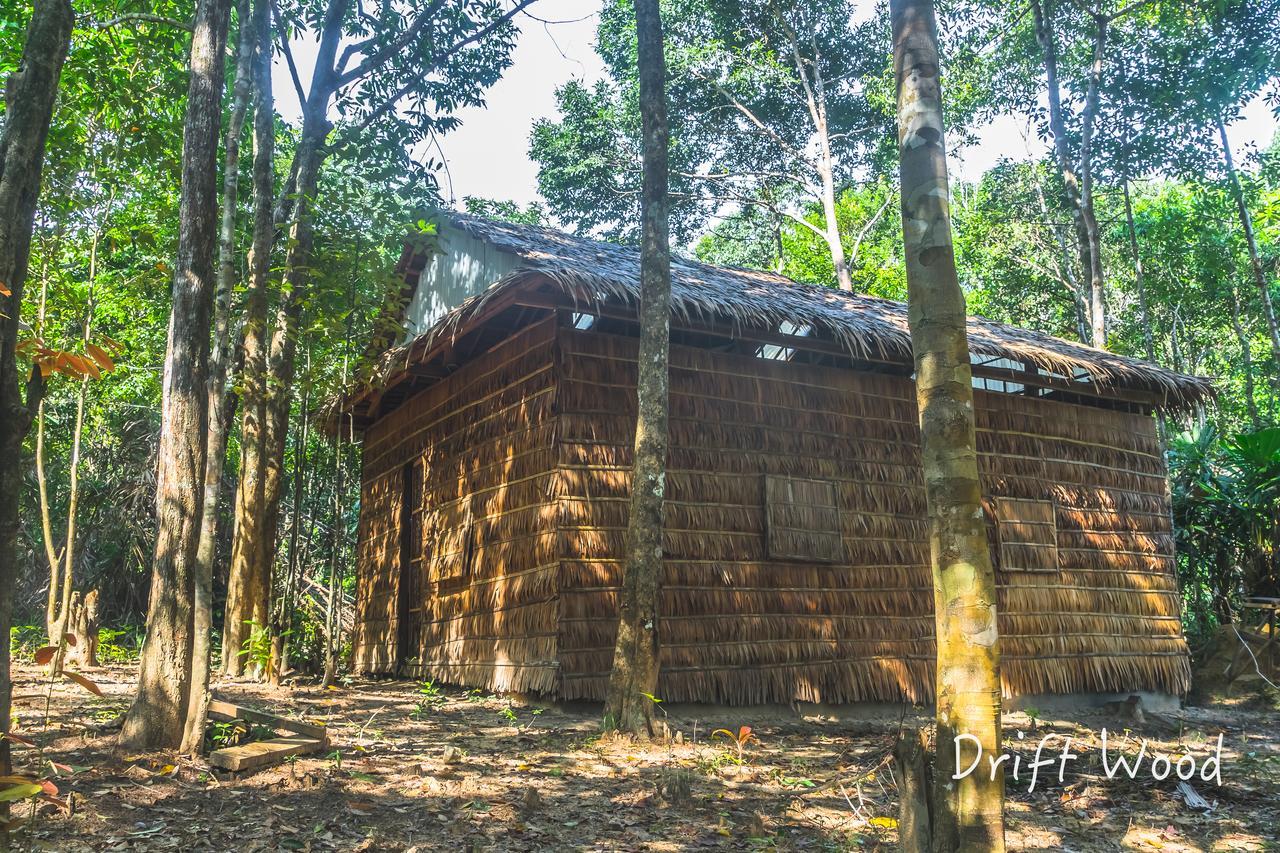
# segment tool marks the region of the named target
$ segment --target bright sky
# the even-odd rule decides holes
[[[522,204],[537,200],[537,166],[528,157],[528,138],[535,120],[556,115],[554,90],[572,78],[593,82],[603,75],[603,67],[593,48],[600,0],[540,0],[530,10],[550,25],[524,16],[517,18],[521,31],[512,66],[488,94],[486,107],[461,111],[462,127],[442,139],[441,146],[449,171],[440,177],[445,200],[474,196],[512,200]],[[1024,118],[1004,115],[978,131],[978,143],[968,147],[951,163],[952,179],[975,180],[1001,158],[1023,159],[1043,153],[1046,145],[1029,132]],[[1228,129],[1238,159],[1269,144],[1278,127],[1270,108],[1258,98],[1245,111],[1244,117]],[[273,75],[279,113],[293,122],[300,116],[294,88],[280,60]],[[294,42],[293,49],[304,84],[308,83],[316,46],[310,42]]]

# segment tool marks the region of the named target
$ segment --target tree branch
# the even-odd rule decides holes
[[[708,76],[692,69],[689,73],[696,78],[711,85],[723,98],[731,104],[758,129],[790,155],[814,169],[814,164],[800,151],[792,146],[775,131],[767,126],[746,106],[739,101],[718,82]]]
[[[456,42],[436,57],[432,61],[419,75],[411,77],[393,94],[387,98],[371,111],[369,115],[356,126],[355,132],[361,132],[376,120],[394,108],[401,98],[408,94],[425,76],[440,66],[442,62],[467,46],[486,37],[498,28],[508,22],[517,14],[538,0],[521,0],[515,7],[485,27]],[[340,79],[345,80],[352,75],[348,74]],[[363,63],[351,73],[363,67]],[[340,82],[339,87],[347,84]]]
[[[437,0],[424,9],[403,32],[377,50],[365,57],[364,61],[349,71],[343,71],[351,57],[370,49],[377,39],[372,36],[343,50],[342,56],[338,61],[339,76],[337,88],[341,88],[367,75],[408,46],[422,31],[427,24],[444,5],[444,0]]]
[[[276,3],[272,2],[271,6],[273,19],[278,33],[281,47],[299,102],[300,109],[305,109],[307,101],[307,96],[301,82],[291,50],[287,34],[282,24]]]
[[[124,13],[108,20],[102,21],[88,21],[87,26],[93,29],[105,29],[122,24],[135,22],[160,24],[177,28],[190,32],[195,31],[192,23],[154,14],[144,13]]]
[[[898,197],[895,192],[890,191],[886,195],[885,201],[877,211],[864,225],[858,235],[850,252],[849,263],[850,268],[855,263],[862,243],[893,202]]]

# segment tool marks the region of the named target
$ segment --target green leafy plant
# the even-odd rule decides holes
[[[419,700],[410,715],[413,719],[420,719],[441,708],[446,703],[446,698],[438,685],[432,680],[425,680],[418,685]]]
[[[98,647],[97,652],[99,661],[106,664],[125,664],[135,662],[139,657],[143,632],[137,627],[131,626],[125,628],[115,629],[103,627],[99,629]]]
[[[11,626],[10,633],[10,644],[12,656],[16,659],[27,661],[32,660],[36,650],[43,646],[45,631],[43,627],[34,625]]]
[[[246,620],[250,630],[239,653],[246,661],[249,666],[255,668],[264,673],[269,673],[271,662],[271,636],[269,628],[252,620]]]

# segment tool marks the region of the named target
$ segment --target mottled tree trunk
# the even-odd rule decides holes
[[[1252,220],[1234,163],[1224,122],[1219,117],[1217,123],[1227,176],[1245,238],[1255,285],[1259,291],[1264,319],[1267,325],[1273,358],[1273,379],[1280,388],[1280,355],[1280,330],[1261,259]]]
[[[342,23],[349,4],[344,0],[330,0],[321,29],[321,37],[307,102],[303,107],[302,129],[293,160],[289,184],[279,206],[289,225],[284,271],[284,292],[269,353],[263,340],[263,398],[256,460],[242,462],[241,488],[247,480],[260,480],[262,489],[251,496],[259,501],[257,513],[244,513],[244,535],[237,534],[237,543],[243,549],[244,558],[252,561],[253,570],[245,572],[238,604],[240,634],[243,638],[243,620],[250,619],[265,627],[268,623],[271,573],[276,551],[281,476],[294,369],[297,327],[310,268],[313,240],[310,208],[315,196],[324,153],[323,144],[332,127],[327,116],[337,78],[335,67]],[[233,615],[229,605],[227,619],[229,626]],[[239,532],[242,519],[238,509],[237,524]],[[233,572],[238,565],[233,551]]]
[[[224,77],[223,58],[229,18],[228,0],[202,0],[197,4],[190,59],[190,77],[185,116],[177,258],[174,267],[171,314],[163,386],[162,419],[157,471],[157,532],[145,639],[139,667],[138,692],[124,722],[119,741],[127,749],[177,748],[182,744],[191,693],[207,686],[192,684],[193,619],[195,565],[199,540],[207,439],[207,367],[218,226],[217,155],[220,135]]]
[[[828,160],[820,170],[820,175],[822,182],[822,205],[825,222],[825,236],[831,256],[839,289],[850,293],[854,290],[849,266],[845,253],[840,233],[835,200],[835,189],[831,166]]]
[[[949,193],[944,141],[936,31],[931,0],[894,0],[890,3],[897,91],[902,215],[908,288],[909,321],[914,355],[933,576],[937,650],[936,706],[937,742],[934,769],[932,848],[939,851],[1003,851],[1003,773],[990,772],[987,764],[960,780],[952,779],[958,767],[967,767],[974,754],[973,739],[963,741],[959,766],[955,738],[964,735],[975,739],[987,756],[999,755],[1001,694],[998,666],[996,590],[982,507],[975,437],[972,380],[966,329],[966,306],[957,279],[949,217]]]
[[[1095,28],[1094,51],[1081,121],[1080,179],[1080,199],[1088,250],[1086,272],[1089,283],[1091,334],[1092,346],[1102,349],[1106,346],[1105,285],[1101,239],[1094,202],[1093,148],[1092,143],[1100,96],[1100,85],[1106,47],[1109,21],[1107,17],[1094,14]]]
[[[0,129],[0,282],[5,289],[0,295],[0,734],[9,732],[11,715],[10,630],[18,570],[17,539],[20,526],[19,508],[22,491],[22,445],[44,390],[38,368],[28,376],[19,371],[15,350],[46,142],[59,80],[75,16],[68,0],[35,0],[20,64],[7,80],[5,121]],[[0,775],[12,774],[10,742],[0,737]],[[8,803],[0,803],[0,846],[8,847],[7,829]]]
[[[668,367],[670,311],[670,252],[668,232],[668,133],[663,42],[658,0],[636,0],[640,102],[643,130],[643,161],[640,326],[637,393],[638,405],[629,514],[616,646],[604,713],[606,724],[625,732],[653,734],[653,703],[649,697],[656,694],[659,670],[658,602],[663,564],[663,521],[668,439]]]
[[[1082,334],[1082,340],[1094,343],[1096,323],[1094,316],[1092,276],[1094,265],[1090,250],[1091,242],[1081,187],[1081,179],[1069,151],[1058,76],[1057,53],[1052,26],[1052,0],[1032,0],[1035,34],[1041,50],[1046,76],[1046,86],[1050,131],[1053,138],[1055,162],[1064,185],[1076,235],[1076,240],[1082,278],[1090,284],[1085,296],[1089,324],[1087,337]]]
[[[228,367],[233,346],[230,315],[236,252],[235,242],[239,179],[240,140],[247,108],[257,41],[249,2],[242,0],[237,5],[239,32],[232,104],[226,135],[213,328],[207,395],[208,431],[199,540],[194,572],[192,684],[206,686],[191,692],[182,752],[197,752],[202,748],[207,717],[211,655],[213,573],[216,556],[219,510],[229,423]]]
[[[246,637],[246,623],[254,618],[253,607],[257,593],[265,547],[261,533],[265,487],[263,464],[266,406],[268,280],[274,231],[274,105],[271,81],[272,42],[268,0],[257,0],[254,5],[254,26],[257,37],[253,78],[255,94],[253,179],[254,216],[252,241],[248,256],[248,278],[243,321],[243,365],[239,483],[236,492],[232,548],[222,646],[222,670],[232,677],[242,675],[244,659],[239,653]]]

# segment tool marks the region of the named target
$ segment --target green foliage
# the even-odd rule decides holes
[[[1172,480],[1173,513],[1179,557],[1178,564],[1189,630],[1203,637],[1230,618],[1242,598],[1251,595],[1277,595],[1280,591],[1280,502],[1280,428],[1275,427],[1225,438],[1208,424],[1173,437],[1169,452]]]
[[[432,680],[426,680],[419,683],[419,698],[415,707],[410,716],[414,719],[422,719],[439,710],[446,702],[446,698],[440,687]]]
[[[271,650],[272,640],[270,626],[260,624],[252,620],[248,620],[245,624],[249,626],[249,633],[238,653],[245,658],[246,669],[255,669],[260,672],[268,672],[271,662]]]
[[[464,207],[467,213],[495,220],[501,220],[523,225],[550,226],[548,216],[542,204],[534,201],[523,208],[511,201],[489,199],[467,195],[464,199]]]
[[[117,629],[103,627],[99,629],[99,642],[97,653],[100,662],[106,664],[119,664],[132,663],[138,659],[144,634],[141,628],[134,626]]]
[[[32,661],[36,651],[45,645],[45,627],[38,625],[15,625],[10,628],[10,647],[12,656],[17,660]]]

